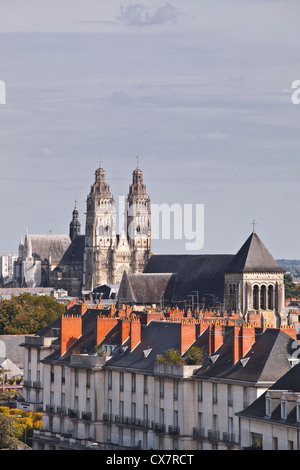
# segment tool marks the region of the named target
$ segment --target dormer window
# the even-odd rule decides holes
[[[269,417],[271,416],[271,398],[267,397],[269,398],[266,398],[266,416]]]
[[[287,419],[287,404],[285,400],[282,400],[281,403],[281,418],[283,419]]]

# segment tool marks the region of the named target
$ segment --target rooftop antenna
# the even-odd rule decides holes
[[[136,156],[137,162],[137,168],[139,168],[139,156]]]
[[[102,168],[102,157],[100,156],[98,156],[99,166],[99,168]]]

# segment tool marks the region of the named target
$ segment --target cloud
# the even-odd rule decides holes
[[[115,18],[123,23],[130,26],[142,26],[164,24],[170,22],[176,22],[181,13],[179,9],[173,6],[169,3],[166,3],[162,6],[155,9],[151,11],[146,9],[145,5],[141,3],[136,4],[127,6],[128,7],[121,6],[120,9],[121,13],[119,17]]]

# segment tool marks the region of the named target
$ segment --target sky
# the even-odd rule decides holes
[[[300,195],[300,106],[292,102],[292,83],[300,78],[300,0],[143,0],[0,0],[0,82],[5,84],[5,104],[0,104],[0,204],[1,212],[0,253],[17,253],[19,241],[27,228],[29,233],[67,233],[76,199],[83,234],[85,223],[86,200],[100,157],[115,200],[127,195],[137,157],[152,204],[204,205],[203,231],[205,240],[198,253],[236,253],[251,233],[254,218],[256,232],[275,258],[300,259],[299,239],[300,223],[299,205]],[[156,253],[194,253],[186,248],[186,239],[179,240],[152,240],[152,250]]]

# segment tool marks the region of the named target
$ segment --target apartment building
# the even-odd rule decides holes
[[[264,450],[300,450],[300,379],[300,364],[297,364],[274,384],[261,396],[248,407],[237,415],[240,419],[241,439],[241,448],[256,448]]]
[[[195,320],[191,318],[164,317],[163,313],[147,312],[137,314],[127,309],[114,309],[88,308],[84,305],[75,305],[38,335],[26,338],[24,345],[25,353],[24,376],[24,401],[18,406],[29,406],[35,409],[43,407],[43,425],[41,430],[34,432],[33,449],[157,449],[161,450],[236,449],[240,447],[239,418],[237,414],[258,398],[275,382],[290,369],[296,332],[293,327],[265,328],[230,320],[224,321]],[[156,360],[171,349],[177,351],[183,360],[178,364],[163,363]],[[192,346],[203,352],[202,364],[193,364],[186,359]]]

